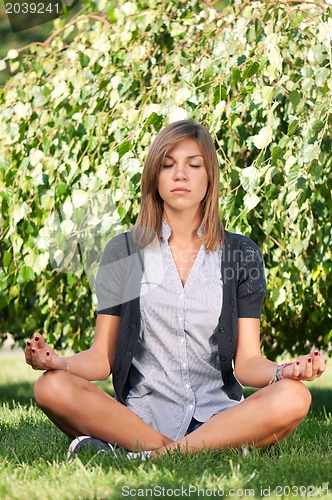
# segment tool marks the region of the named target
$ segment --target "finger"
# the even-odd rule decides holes
[[[318,370],[320,365],[320,359],[321,357],[319,351],[316,350],[311,353],[312,363],[312,369],[314,374],[317,373]]]
[[[45,343],[44,338],[39,333],[35,333],[35,334],[32,341],[32,346],[35,347],[40,348],[40,349],[44,347]]]
[[[27,364],[31,365],[31,342],[29,339],[26,341],[25,354],[25,359]]]
[[[313,373],[312,364],[312,359],[310,355],[307,359],[306,363],[305,372],[305,378],[311,378]]]
[[[317,377],[321,376],[325,371],[326,369],[326,365],[322,357],[320,355],[319,357],[319,366],[317,372]]]
[[[43,359],[40,355],[40,353],[37,347],[31,347],[31,365],[34,370],[38,370],[43,369],[43,365],[42,361]]]
[[[48,349],[45,354],[44,365],[47,368],[51,368],[53,364],[52,362],[51,353]]]
[[[321,356],[318,350],[316,350],[312,353],[313,369],[313,375],[314,377],[318,377],[322,375],[322,374],[325,370],[325,365],[324,361]]]
[[[292,375],[297,378],[298,377],[300,376],[300,361],[296,361],[293,366],[293,373]]]
[[[30,363],[33,369],[36,369],[36,348],[31,346],[30,350],[31,356],[31,363]]]

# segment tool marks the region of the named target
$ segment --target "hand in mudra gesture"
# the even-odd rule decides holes
[[[64,359],[57,355],[53,349],[46,343],[44,339],[39,333],[35,333],[34,337],[26,341],[25,355],[26,363],[30,365],[34,370],[41,370],[66,369],[66,364]]]
[[[283,369],[283,377],[297,380],[308,381],[312,381],[319,377],[323,374],[326,369],[326,366],[324,360],[319,351],[315,350],[309,354],[302,356],[295,362],[291,363]]]

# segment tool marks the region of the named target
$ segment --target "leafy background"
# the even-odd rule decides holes
[[[102,0],[98,2],[84,2],[84,10],[69,19],[56,19],[50,38],[19,53],[13,47],[0,62],[0,70],[11,73],[0,93],[0,203],[2,217],[0,223],[0,335],[3,342],[9,332],[21,343],[35,331],[43,332],[55,347],[84,348],[90,344],[95,324],[96,301],[91,289],[86,263],[94,264],[107,238],[133,224],[139,209],[141,171],[148,148],[157,132],[170,121],[188,117],[203,123],[210,131],[215,141],[221,165],[220,204],[222,217],[228,230],[245,234],[258,243],[264,255],[268,285],[262,320],[262,344],[267,355],[273,358],[284,352],[301,353],[310,345],[332,352],[331,289],[331,96],[332,92],[331,53],[332,17],[328,2],[232,2],[225,5],[193,1],[143,0],[132,2]]]

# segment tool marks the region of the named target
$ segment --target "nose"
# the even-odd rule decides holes
[[[184,165],[178,164],[174,167],[173,174],[173,179],[174,181],[178,180],[182,180],[187,179],[187,173]]]

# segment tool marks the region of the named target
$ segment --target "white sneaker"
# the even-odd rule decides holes
[[[95,453],[106,452],[112,452],[116,459],[118,456],[115,450],[115,446],[111,444],[90,436],[79,436],[73,440],[69,447],[67,455],[68,457],[83,450],[89,450],[97,452]]]
[[[120,458],[115,450],[124,450],[113,445],[109,443],[90,436],[79,436],[73,440],[69,447],[67,454],[68,458],[74,454],[78,453],[83,450],[87,450],[94,451],[97,453],[104,452],[111,452],[115,458]],[[143,462],[150,457],[152,452],[151,451],[129,452],[131,451],[125,453],[125,456],[130,460],[140,458]]]
[[[151,451],[141,451],[139,452],[127,452],[126,455],[129,460],[139,458],[143,461],[144,461],[151,457]]]

